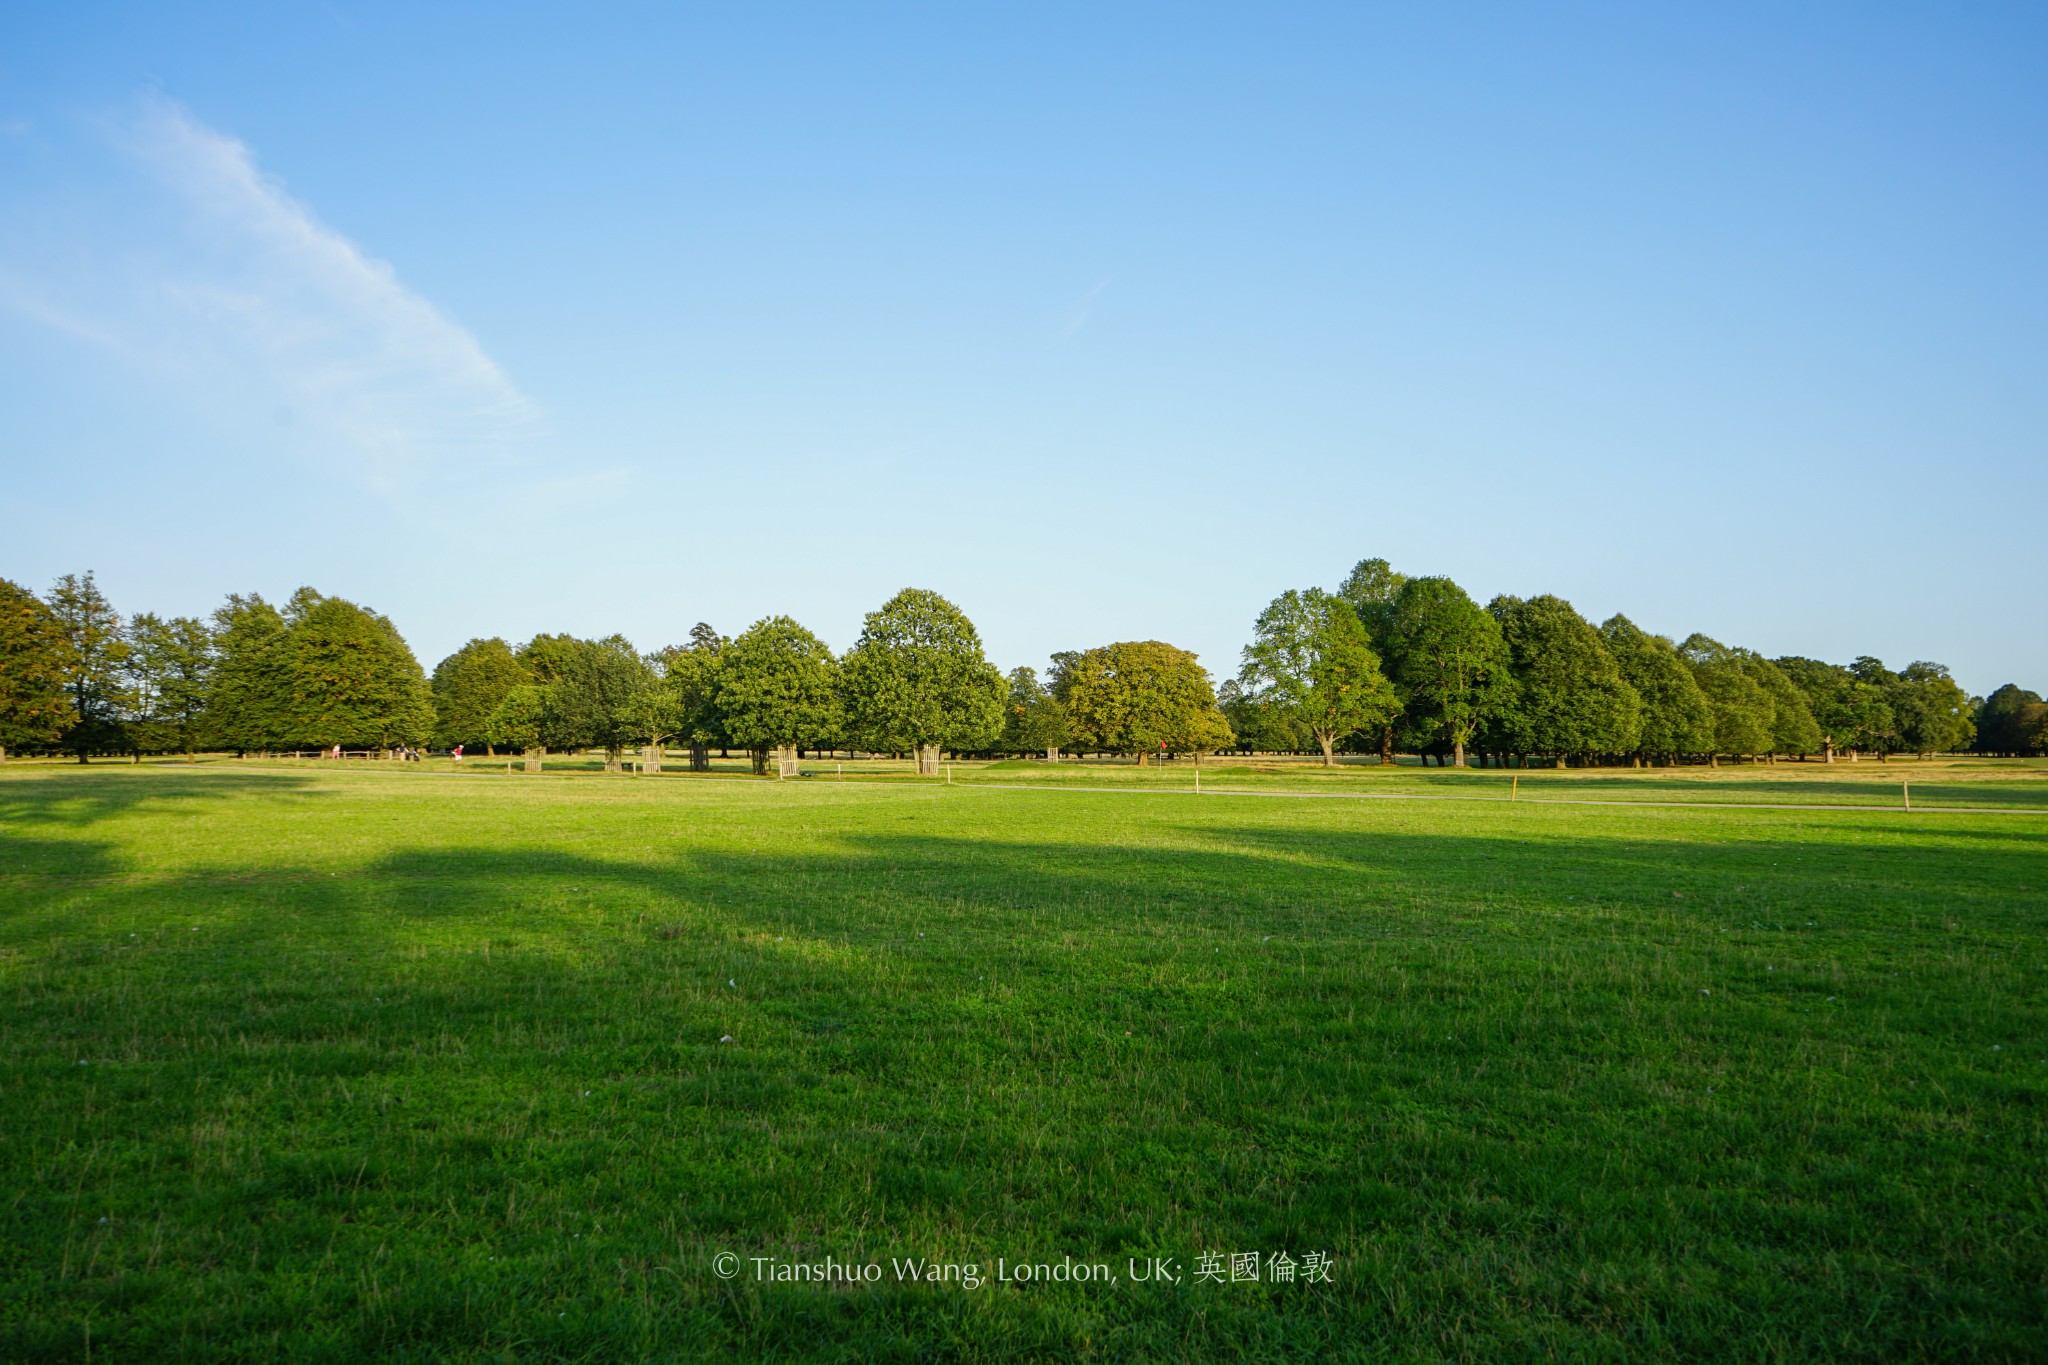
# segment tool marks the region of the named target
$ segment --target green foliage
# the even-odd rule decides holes
[[[278,727],[275,718],[283,699],[265,672],[271,649],[287,628],[282,614],[258,594],[233,594],[211,615],[216,667],[205,713],[209,742],[239,751],[273,748]]]
[[[1218,707],[1233,731],[1233,747],[1268,752],[1298,752],[1308,748],[1317,741],[1302,720],[1299,712],[1266,693],[1247,687],[1236,679],[1226,679],[1217,689]]]
[[[518,651],[518,659],[537,686],[551,686],[567,677],[578,655],[586,642],[568,634],[537,635]]]
[[[2018,755],[2031,752],[2034,748],[2028,728],[2028,708],[2042,703],[2041,695],[2009,683],[1993,691],[1979,707],[1976,718],[1976,747],[1984,753]]]
[[[528,683],[515,686],[500,701],[486,720],[484,729],[487,742],[511,752],[523,753],[550,747],[551,711],[548,688]]]
[[[852,740],[874,750],[903,751],[928,746],[970,751],[988,745],[1003,729],[1004,678],[985,657],[977,632],[969,619],[944,597],[926,590],[906,588],[865,618],[862,635],[841,663],[841,684],[847,724]]]
[[[1306,730],[1322,748],[1325,765],[1331,764],[1335,745],[1356,732],[1385,725],[1400,713],[1400,700],[1383,673],[1358,614],[1347,600],[1313,587],[1305,591],[1288,590],[1269,604],[1256,621],[1254,642],[1244,649],[1239,683],[1249,691],[1249,706],[1283,716],[1285,725]]]
[[[997,746],[1005,753],[1037,755],[1067,745],[1069,736],[1064,708],[1047,687],[1040,683],[1034,669],[1020,666],[1008,675],[1008,689],[1004,707],[1004,728]]]
[[[121,722],[130,702],[125,667],[129,649],[121,619],[88,572],[82,576],[65,574],[53,585],[46,604],[57,634],[59,667],[74,718],[61,737],[60,746],[85,762],[91,753],[113,751],[123,746]]]
[[[2048,753],[2048,706],[2040,702],[2029,702],[2022,707],[2016,727],[2020,752],[2037,755]]]
[[[1895,715],[1899,742],[1909,751],[1926,754],[1967,749],[1975,742],[1975,706],[1961,687],[1955,683],[1945,665],[1917,660],[1901,672],[1886,694]]]
[[[1713,712],[1691,669],[1668,638],[1645,633],[1619,613],[1601,626],[1602,638],[1622,677],[1636,690],[1643,704],[1642,721],[1636,752],[1645,757],[1676,759],[1679,755],[1709,752],[1714,746]]]
[[[624,637],[616,634],[597,641],[571,641],[567,648],[551,645],[560,668],[549,687],[551,747],[566,749],[594,746],[602,748],[614,762],[627,746],[673,734],[676,714],[669,694],[661,688],[659,676]]]
[[[1831,754],[1841,750],[1879,749],[1889,745],[1896,725],[1881,686],[1845,667],[1802,657],[1784,657],[1773,661],[1806,699],[1820,736],[1821,747]]]
[[[164,620],[151,612],[137,615],[129,625],[127,666],[132,710],[131,738],[137,749],[152,751],[174,749],[192,753],[204,742],[208,704],[214,678],[216,656],[212,633],[205,622],[185,616]]]
[[[1462,766],[1466,748],[1477,728],[1491,713],[1508,678],[1507,651],[1497,622],[1448,577],[1426,577],[1406,580],[1397,592],[1388,619],[1388,646],[1393,680],[1407,701],[1406,723],[1423,738],[1441,738]]]
[[[46,606],[30,592],[9,580],[0,579],[0,749],[40,748],[52,744],[77,722],[77,714],[66,685],[64,636],[59,623]]]
[[[1227,721],[1217,707],[1210,680],[1193,653],[1156,641],[1118,643],[1086,651],[1075,658],[1066,673],[1066,716],[1078,748],[1136,755],[1141,763],[1160,750],[1201,753],[1228,747],[1232,738]]]
[[[1776,664],[1749,650],[1735,650],[1738,666],[1759,685],[1773,704],[1769,747],[1772,752],[1803,755],[1820,749],[1823,744],[1823,735],[1805,693]]]
[[[514,688],[530,683],[532,675],[504,639],[472,639],[437,665],[431,680],[436,719],[433,742],[439,747],[490,745],[488,723],[495,710]]]
[[[751,749],[759,757],[771,748],[793,745],[818,747],[838,739],[844,730],[839,697],[839,667],[822,640],[787,616],[772,616],[757,622],[722,650],[717,683],[717,702],[725,730],[734,743]]]
[[[692,630],[689,645],[668,647],[658,655],[664,688],[670,696],[675,738],[699,751],[714,745],[724,747],[731,742],[718,706],[718,687],[724,649],[728,642],[706,623],[699,622]]]
[[[1527,600],[1504,596],[1495,599],[1488,610],[1500,624],[1511,673],[1487,727],[1490,747],[1521,754],[1586,755],[1635,752],[1641,740],[1644,705],[1639,693],[1626,679],[1597,631],[1561,598],[1546,594]]]
[[[263,651],[257,673],[269,696],[267,740],[272,747],[297,749],[339,744],[347,748],[388,748],[401,744],[425,744],[432,731],[434,716],[431,691],[420,665],[388,619],[340,598],[322,598],[303,588],[286,614],[286,626]]]
[[[1408,577],[1393,570],[1386,559],[1373,558],[1359,561],[1337,591],[1337,595],[1351,606],[1361,621],[1376,652],[1384,656],[1389,650],[1394,606]]]
[[[1755,755],[1771,752],[1776,709],[1768,692],[1745,668],[1738,652],[1697,632],[1678,647],[1711,705],[1714,720],[1713,752],[1734,755]]]

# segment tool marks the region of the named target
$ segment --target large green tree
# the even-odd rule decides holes
[[[204,621],[189,617],[162,618],[153,613],[141,613],[130,622],[128,666],[135,745],[138,749],[179,750],[191,755],[203,740],[217,657],[212,632]]]
[[[1076,744],[1083,749],[1132,754],[1142,766],[1161,751],[1204,753],[1227,747],[1232,738],[1227,721],[1218,708],[1211,681],[1193,653],[1156,641],[1118,643],[1086,651],[1074,659],[1067,675],[1066,716]]]
[[[1974,704],[1966,692],[1953,680],[1946,666],[1928,661],[1916,661],[1901,671],[1887,696],[1896,717],[1899,743],[1908,750],[1925,755],[1968,749],[1975,739]]]
[[[664,742],[673,732],[673,714],[656,672],[623,636],[615,635],[594,641],[576,641],[574,649],[567,650],[559,677],[548,687],[558,727],[577,742],[567,747],[596,746],[605,750],[607,771],[619,771],[625,748],[643,741]]]
[[[717,701],[718,683],[726,639],[707,623],[694,625],[687,645],[669,647],[659,654],[663,685],[671,700],[676,737],[690,748],[692,770],[705,772],[709,767],[709,748],[715,745],[722,748],[732,742],[725,730]]]
[[[1770,752],[1804,755],[1823,748],[1824,738],[1806,695],[1780,667],[1753,651],[1739,649],[1734,651],[1738,664],[1771,698],[1773,713],[1770,740]]]
[[[1773,661],[1805,698],[1819,734],[1819,746],[1825,761],[1832,763],[1837,752],[1878,749],[1888,745],[1896,724],[1881,686],[1846,667],[1808,658],[1788,656]]]
[[[209,743],[236,750],[237,754],[277,747],[282,691],[271,686],[267,671],[271,649],[287,628],[283,614],[258,594],[232,594],[212,615],[212,634],[216,658],[214,674],[206,706],[206,728]]]
[[[1035,670],[1027,666],[1014,669],[1007,677],[1008,690],[1004,706],[1004,728],[997,745],[1005,753],[1054,756],[1068,741],[1068,729],[1063,706],[1039,680]]]
[[[427,743],[435,723],[431,690],[421,667],[393,624],[381,615],[340,598],[322,597],[303,588],[286,613],[287,627],[267,646],[259,674],[272,694],[272,742],[283,748],[318,748],[337,743],[345,748],[383,749]]]
[[[1563,599],[1547,594],[1526,600],[1508,596],[1496,597],[1487,610],[1499,622],[1509,661],[1509,676],[1488,730],[1498,747],[1517,754],[1546,754],[1562,767],[1568,756],[1631,753],[1637,748],[1642,731],[1643,703],[1606,648],[1600,633]]]
[[[1314,589],[1285,591],[1262,611],[1255,624],[1253,642],[1244,648],[1239,681],[1261,704],[1282,710],[1313,737],[1322,750],[1324,766],[1334,766],[1335,745],[1355,733],[1388,725],[1400,712],[1400,700],[1384,674],[1357,612],[1345,598]]]
[[[838,740],[843,730],[837,663],[828,647],[816,636],[786,615],[761,619],[721,651],[717,701],[724,728],[734,743],[749,749],[756,773],[765,773],[770,750],[794,746],[820,746]]]
[[[1447,577],[1423,577],[1406,580],[1395,596],[1387,629],[1392,679],[1406,698],[1409,722],[1418,735],[1440,739],[1448,747],[1456,766],[1464,766],[1466,745],[1495,706],[1508,673],[1507,651],[1497,621]]]
[[[1775,709],[1769,693],[1744,669],[1737,651],[1697,632],[1680,645],[1680,652],[1692,669],[1702,692],[1707,696],[1714,715],[1714,734],[1710,762],[1723,753],[1736,756],[1764,754],[1771,749]]]
[[[2041,695],[2009,683],[1993,691],[1978,708],[1976,720],[1976,747],[1980,752],[2013,756],[2026,754],[2031,746],[2027,727],[2028,707],[2042,703]]]
[[[861,636],[842,661],[841,679],[847,724],[855,741],[873,750],[913,750],[923,771],[933,770],[938,749],[973,750],[989,744],[1001,732],[1005,685],[1001,673],[986,659],[975,627],[955,605],[933,591],[906,588],[865,618]]]
[[[1386,559],[1368,558],[1356,564],[1338,590],[1338,595],[1353,607],[1366,631],[1369,641],[1400,701],[1405,705],[1391,661],[1393,648],[1392,631],[1395,604],[1409,576],[1394,571]],[[1399,711],[1377,727],[1378,750],[1382,764],[1393,765],[1396,728]]]
[[[553,732],[554,716],[547,688],[530,683],[515,686],[499,702],[485,721],[485,734],[490,745],[523,754],[527,771],[540,771],[548,748],[556,737]]]
[[[1692,671],[1669,639],[1644,632],[1619,613],[1601,625],[1602,638],[1621,675],[1643,699],[1642,723],[1634,755],[1640,760],[1676,761],[1681,755],[1708,752],[1714,747],[1713,712]]]
[[[441,748],[482,745],[494,752],[488,731],[489,718],[513,688],[531,683],[532,675],[505,640],[497,637],[472,639],[435,667],[431,680],[436,717],[434,743]]]
[[[0,760],[4,760],[9,749],[40,748],[54,743],[76,722],[76,713],[65,685],[63,634],[55,617],[36,595],[8,580],[0,579]]]
[[[129,650],[122,620],[89,573],[63,576],[54,584],[46,601],[58,634],[60,670],[74,717],[61,738],[61,747],[75,754],[80,763],[88,763],[90,754],[115,750],[123,745],[121,722],[130,704],[125,667]]]

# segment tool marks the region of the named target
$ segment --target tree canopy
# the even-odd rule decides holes
[[[430,689],[421,667],[391,621],[341,598],[316,598],[288,613],[288,625],[265,647],[259,668],[274,699],[268,743],[277,748],[314,748],[332,744],[364,748],[388,748],[401,744],[425,744],[435,720]]]
[[[1983,752],[2008,755],[2020,755],[2032,752],[2035,746],[2029,727],[2029,708],[2042,704],[2042,697],[2033,691],[2008,683],[1993,691],[1984,701],[1977,714],[1977,747]]]
[[[1805,693],[1775,664],[1750,650],[1735,650],[1734,654],[1739,667],[1761,687],[1771,700],[1772,709],[1769,748],[1772,752],[1803,755],[1822,748],[1823,736]]]
[[[838,694],[838,666],[831,652],[819,638],[787,616],[772,616],[757,622],[721,651],[717,697],[719,710],[732,741],[754,752],[757,770],[765,766],[766,751],[779,746],[821,746],[840,737],[844,725]]]
[[[1639,693],[1625,678],[1597,631],[1561,598],[1546,594],[1527,600],[1497,597],[1487,610],[1500,625],[1510,670],[1487,728],[1495,747],[1514,753],[1554,755],[1561,764],[1566,756],[1633,752],[1640,741],[1644,707]]]
[[[29,591],[8,580],[0,579],[0,755],[9,749],[52,744],[75,723],[77,714],[66,689],[62,635],[58,622],[44,603]]]
[[[1481,722],[1490,714],[1507,679],[1508,658],[1498,622],[1447,577],[1422,577],[1404,581],[1396,596],[1388,620],[1388,643],[1394,681],[1406,698],[1409,720],[1418,733],[1440,737],[1462,767],[1466,747]]]
[[[1077,747],[1135,755],[1141,764],[1160,750],[1201,753],[1227,747],[1231,740],[1229,726],[1218,708],[1209,677],[1193,653],[1156,641],[1120,642],[1090,650],[1073,659],[1065,674],[1067,719]]]
[[[724,746],[732,742],[718,706],[718,688],[724,649],[728,642],[706,623],[699,622],[692,630],[687,645],[668,647],[659,654],[663,686],[671,700],[675,737],[692,748],[693,758],[701,767],[707,748],[713,745]]]
[[[1386,724],[1398,714],[1401,706],[1356,611],[1346,599],[1313,588],[1287,591],[1270,603],[1256,620],[1254,641],[1244,649],[1239,683],[1252,694],[1251,706],[1277,710],[1312,736],[1321,747],[1325,766],[1333,764],[1335,744],[1361,730]]]
[[[1048,687],[1040,683],[1035,670],[1027,666],[1013,669],[1007,679],[1008,690],[1004,706],[1004,728],[998,744],[1002,751],[1012,753],[1044,753],[1065,746],[1069,738],[1064,708]]]
[[[531,683],[514,686],[499,702],[485,722],[485,736],[489,744],[503,747],[512,752],[531,753],[551,747],[549,695],[546,688]]]
[[[431,680],[436,717],[434,742],[441,747],[491,745],[488,728],[491,715],[514,688],[531,683],[532,675],[504,639],[472,639],[437,665]]]
[[[899,751],[935,747],[966,750],[987,746],[1001,732],[1006,688],[1002,674],[986,659],[976,628],[956,606],[933,591],[906,588],[865,618],[862,634],[841,662],[841,680],[847,725],[852,739],[872,749]]]
[[[605,750],[609,767],[617,767],[623,749],[658,735],[665,739],[675,729],[672,711],[657,674],[624,637],[616,634],[593,642],[551,636],[550,651],[559,657],[553,681],[547,684],[555,742],[548,747],[575,748],[594,745]]]
[[[1691,669],[1668,638],[1645,633],[1619,613],[1601,626],[1602,638],[1622,677],[1635,689],[1642,702],[1642,720],[1635,752],[1643,757],[1674,759],[1679,755],[1709,752],[1714,746],[1713,712]]]
[[[1713,716],[1713,745],[1710,753],[1753,755],[1771,752],[1775,709],[1769,693],[1744,668],[1737,652],[1697,632],[1679,646],[1711,708]]]
[[[120,722],[129,703],[125,667],[130,650],[122,621],[89,573],[62,576],[53,587],[46,604],[57,634],[57,658],[73,717],[60,742],[84,764],[91,753],[114,750],[125,743]]]
[[[130,680],[131,725],[137,733],[137,747],[195,751],[206,739],[206,720],[216,661],[213,637],[205,622],[189,617],[160,618],[153,613],[141,613],[130,622],[127,668]]]

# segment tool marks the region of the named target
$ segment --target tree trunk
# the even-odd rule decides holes
[[[1060,747],[1056,745],[1047,746],[1046,753],[1046,757],[1049,762],[1055,763],[1059,762],[1060,756]]]
[[[1142,768],[1148,765],[1149,752],[1141,749],[1136,754],[1136,766]]]
[[[523,770],[528,773],[537,773],[541,772],[546,751],[544,747],[535,747],[523,750]]]
[[[1463,741],[1454,741],[1452,766],[1465,767],[1465,750]]]
[[[1382,727],[1380,755],[1380,761],[1382,765],[1391,766],[1395,764],[1395,756],[1393,746],[1393,726],[1389,724]]]
[[[640,750],[640,759],[643,772],[657,774],[662,771],[662,762],[665,746],[656,743],[656,745],[642,746]]]
[[[700,743],[693,743],[690,747],[690,767],[693,772],[705,772],[709,770],[708,746]]]
[[[1315,732],[1322,751],[1322,766],[1327,767],[1335,766],[1333,749],[1334,741],[1334,735],[1326,731]]]

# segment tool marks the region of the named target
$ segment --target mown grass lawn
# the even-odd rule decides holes
[[[221,1360],[2040,1359],[2047,1339],[2048,817],[2001,812],[1689,809],[1014,789],[998,770],[944,782],[764,782],[248,764],[203,770],[15,768],[0,775],[0,1359]],[[960,1262],[1106,1262],[1116,1284],[898,1284],[891,1257]],[[1328,1253],[1326,1282],[1196,1280],[1202,1252]],[[865,1287],[757,1282],[751,1258],[826,1258],[886,1267]],[[1129,1260],[1173,1259],[1180,1283],[1128,1283]],[[1708,799],[1742,800],[1743,778],[1716,776]],[[2038,772],[2006,784],[2043,806]]]

